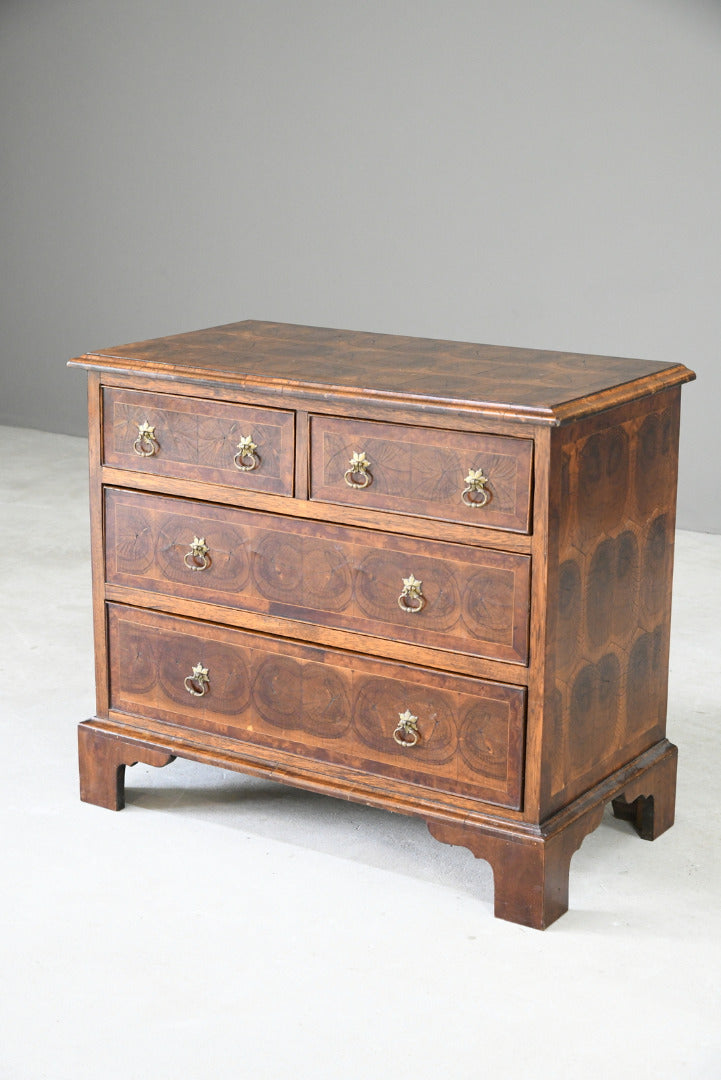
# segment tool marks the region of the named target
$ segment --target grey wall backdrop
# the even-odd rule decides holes
[[[697,370],[700,379],[685,390],[678,524],[689,529],[721,531],[717,418],[721,384],[717,353],[721,332],[721,3],[698,0],[283,0],[0,0],[0,180],[2,184],[0,330],[1,422],[79,434],[85,431],[84,379],[64,368],[66,358],[89,349],[251,317],[343,327],[684,361]]]

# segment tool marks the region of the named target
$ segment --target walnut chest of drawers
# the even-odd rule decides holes
[[[674,822],[676,751],[665,735],[680,389],[694,374],[680,364],[524,350],[248,321],[87,354],[70,362],[88,369],[97,715],[79,726],[81,799],[114,809],[123,807],[125,767],[139,761],[164,766],[177,755],[422,817],[438,840],[466,846],[493,867],[496,916],[542,929],[567,910],[570,857],[600,820],[606,803],[652,840]]]

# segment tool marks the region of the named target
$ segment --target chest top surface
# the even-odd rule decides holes
[[[684,364],[487,345],[247,320],[242,322],[89,352],[70,363],[89,368],[175,378],[195,378],[257,388],[292,388],[341,395],[470,406],[555,425],[695,378]]]

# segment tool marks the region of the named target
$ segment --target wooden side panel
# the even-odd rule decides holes
[[[458,546],[417,540],[149,494],[110,488],[105,491],[107,544],[106,575],[111,584],[245,609],[411,643],[524,664],[528,655],[529,557],[517,554],[467,549]],[[412,576],[419,581],[420,599],[411,599],[411,605],[424,605],[415,613],[401,607],[404,584]],[[201,538],[207,551],[198,559],[192,556],[192,539]]]
[[[311,498],[326,501],[482,526],[528,532],[533,444],[530,439],[416,428],[397,424],[383,424],[369,421],[313,416],[311,420]],[[487,504],[481,507],[467,506],[462,497],[469,471],[481,469],[488,480],[487,491],[491,494]],[[362,452],[369,461],[370,484],[362,488],[349,485],[344,477],[353,454]]]
[[[456,793],[510,808],[520,807],[526,691],[517,687],[454,676],[285,641],[117,605],[108,606],[111,677],[111,707],[130,716],[144,716],[212,735],[224,735],[248,744],[270,747],[445,792]],[[392,736],[407,709],[416,717],[420,736],[416,746],[400,747]],[[186,681],[199,666],[207,672],[207,692],[199,697],[190,692]],[[190,681],[191,688],[202,689],[201,683]]]
[[[283,410],[106,387],[103,392],[104,431],[103,458],[105,464],[126,470],[214,483],[289,496],[293,494],[294,460],[294,413]],[[258,464],[252,471],[242,471],[234,463],[240,439],[250,437],[257,448]],[[149,424],[154,430],[155,452],[147,456],[140,455],[134,448],[142,424]]]
[[[552,432],[553,486],[549,528],[548,609],[542,812],[548,815],[664,737],[666,716],[671,592],[674,540],[680,389],[674,389]]]

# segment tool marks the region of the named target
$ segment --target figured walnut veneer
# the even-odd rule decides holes
[[[677,752],[665,737],[680,386],[694,375],[681,365],[248,322],[88,354],[70,362],[89,369],[91,501],[98,714],[78,728],[82,799],[114,809],[123,807],[125,768],[138,760],[161,767],[178,755],[425,818],[433,835],[491,861],[497,916],[542,929],[567,910],[570,859],[608,805],[648,840],[673,824]]]
[[[522,688],[403,667],[383,661],[356,658],[351,667],[344,654],[153,613],[111,605],[109,614],[111,708],[127,714],[150,715],[164,721],[257,746],[274,747],[311,758],[469,796],[482,797],[492,804],[519,807],[526,693]],[[388,717],[393,718],[392,731],[405,708],[423,718],[423,737],[414,755],[405,754],[388,734]],[[198,661],[209,671],[210,693],[198,701],[187,693],[183,679]]]
[[[286,411],[235,406],[222,403],[109,388],[104,393],[104,463],[116,468],[222,484],[288,495],[293,494],[294,414]],[[244,473],[233,464],[239,440],[252,431],[263,468]],[[158,452],[148,457],[139,456],[133,449],[140,418],[152,416]]]
[[[361,530],[135,492],[106,488],[107,582],[212,603],[238,606],[261,613],[274,612],[293,619],[523,664],[527,661],[530,558],[522,555],[393,537]],[[412,572],[421,582],[426,605],[419,618],[399,606],[404,580]],[[189,574],[185,559],[193,536],[202,536],[208,546],[207,569]]]
[[[545,803],[549,810],[557,809],[618,766],[663,737],[665,731],[676,488],[676,459],[680,403],[678,393],[656,395],[635,406],[583,421],[574,429],[560,429],[558,440],[557,500],[551,522],[552,556],[549,561],[550,587],[558,592],[559,604],[549,608],[549,639],[546,707],[553,734],[550,740]]]
[[[502,437],[312,416],[310,438],[311,459],[310,498],[359,505],[437,519],[468,522],[469,509],[459,498],[459,477],[482,464],[489,476],[490,500],[475,525],[528,532],[531,471],[533,445],[531,439]],[[361,446],[370,460],[372,481],[368,488],[356,489],[344,482],[344,471],[351,456]]]

